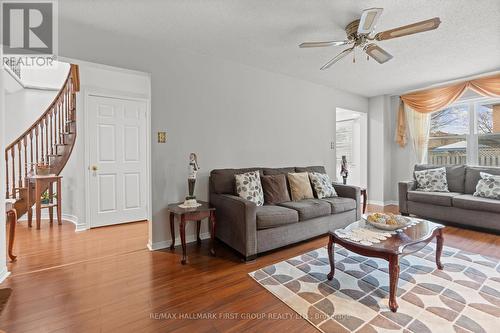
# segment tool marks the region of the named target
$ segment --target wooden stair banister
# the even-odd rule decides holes
[[[15,199],[14,207],[19,217],[27,213],[26,194],[29,189],[29,182],[27,178],[35,172],[36,164],[50,164],[50,173],[59,175],[65,166],[71,154],[76,138],[76,94],[80,88],[78,65],[71,64],[66,78],[63,85],[52,102],[46,110],[27,130],[5,148],[6,184],[6,199]]]

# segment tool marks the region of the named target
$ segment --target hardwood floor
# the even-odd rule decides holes
[[[46,223],[42,224],[42,230],[27,229],[24,222],[19,225],[15,249],[19,261],[9,265],[12,275],[0,286],[13,288],[12,296],[0,319],[0,328],[8,332],[239,332],[316,332],[315,328],[251,279],[247,273],[262,267],[326,245],[328,237],[322,237],[270,253],[252,262],[245,263],[223,244],[217,243],[217,258],[209,256],[209,240],[204,241],[199,248],[194,242],[188,245],[189,265],[180,265],[181,249],[150,252],[145,248],[148,227],[146,222],[107,227],[76,233],[73,225],[68,223],[50,228]],[[500,236],[447,227],[445,231],[445,245],[500,258]],[[387,211],[394,211],[398,207],[387,207]],[[203,317],[197,320],[193,319],[194,314]],[[214,314],[218,320],[211,319]],[[378,210],[372,206],[369,210]]]

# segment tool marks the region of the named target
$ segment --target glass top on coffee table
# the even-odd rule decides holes
[[[349,225],[342,229],[338,229],[330,233],[335,239],[339,240],[343,243],[347,243],[357,247],[365,248],[370,250],[401,255],[406,255],[418,251],[431,241],[435,234],[436,230],[444,228],[444,226],[440,224],[421,219],[411,218],[415,224],[409,226],[395,231],[387,231],[378,229],[368,224],[362,219]],[[346,233],[352,235],[352,232],[359,232],[362,236],[367,229],[370,236],[380,237],[373,242],[363,242],[359,240],[353,240],[346,237]]]

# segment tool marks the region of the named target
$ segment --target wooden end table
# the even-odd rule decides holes
[[[181,240],[183,254],[181,262],[183,265],[187,263],[186,246],[185,224],[189,221],[197,221],[197,242],[199,246],[201,243],[200,233],[201,225],[201,221],[205,218],[209,218],[209,226],[211,237],[211,247],[210,251],[211,255],[215,256],[215,235],[216,221],[215,208],[211,207],[208,202],[198,201],[201,206],[193,208],[180,208],[178,203],[168,205],[169,216],[170,220],[170,227],[172,239],[172,243],[169,249],[174,250],[175,246],[175,229],[174,225],[176,218],[179,222],[179,228]]]
[[[50,224],[53,224],[53,208],[57,207],[57,216],[58,224],[62,225],[62,208],[61,204],[62,200],[61,189],[61,184],[62,176],[54,175],[32,175],[27,177],[28,185],[27,197],[28,217],[28,226],[32,227],[32,207],[35,203],[36,221],[36,229],[40,229],[41,219],[41,209],[48,209],[49,213]],[[48,204],[41,204],[41,196],[45,190],[48,190],[49,202]],[[57,196],[54,204],[54,197],[53,184],[56,183],[56,190]]]
[[[396,298],[396,294],[400,268],[399,263],[399,258],[418,251],[424,247],[435,237],[437,242],[435,258],[436,264],[438,269],[442,270],[443,266],[440,260],[443,244],[443,225],[424,220],[416,224],[398,232],[385,240],[371,245],[363,245],[348,239],[339,237],[337,231],[329,232],[329,236],[328,251],[331,270],[327,277],[330,281],[333,278],[335,270],[333,247],[335,243],[351,251],[363,256],[381,258],[389,261],[389,287],[390,291],[389,300],[389,306],[392,312],[396,312],[398,308]],[[353,223],[342,230],[346,231],[365,226],[364,219]]]

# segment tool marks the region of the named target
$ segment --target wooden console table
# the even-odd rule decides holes
[[[57,207],[57,215],[58,225],[62,224],[61,185],[62,176],[54,175],[33,175],[26,178],[29,183],[27,192],[28,220],[28,226],[32,227],[32,207],[35,203],[36,223],[36,228],[40,230],[41,218],[41,209],[49,209],[49,214],[50,224],[53,224],[53,208]],[[49,202],[48,204],[41,204],[41,197],[46,188],[48,190]],[[54,204],[54,191],[53,186],[55,182],[56,186],[56,201]],[[31,189],[34,185],[34,190]]]
[[[216,225],[215,208],[210,207],[209,203],[201,201],[197,201],[202,205],[195,208],[181,208],[178,203],[168,205],[172,243],[169,249],[174,250],[175,246],[175,229],[174,225],[176,218],[179,222],[179,228],[181,240],[183,254],[181,262],[183,265],[187,263],[185,226],[187,221],[197,221],[197,240],[198,244],[201,244],[200,234],[201,224],[201,219],[208,218],[210,223],[209,227],[211,235],[211,249],[210,251],[211,255],[215,256],[215,249],[214,245],[215,239],[215,229]]]

